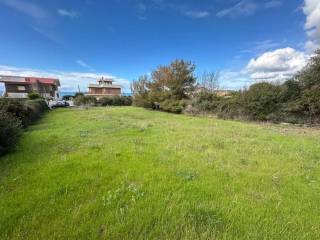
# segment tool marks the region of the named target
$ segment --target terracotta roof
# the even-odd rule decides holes
[[[29,82],[34,83],[39,82],[43,84],[56,85],[60,86],[60,83],[58,79],[48,78],[39,78],[31,77],[27,77],[25,78],[26,82]]]
[[[30,84],[34,83],[39,82],[43,84],[55,85],[60,86],[60,84],[59,79],[49,78],[45,78],[27,77],[9,76],[0,76],[0,82],[15,83],[19,83]]]

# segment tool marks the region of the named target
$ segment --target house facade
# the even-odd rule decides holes
[[[60,85],[59,79],[47,78],[28,77],[6,76],[0,76],[0,82],[4,83],[5,89],[4,97],[13,98],[28,98],[28,93],[34,92],[39,94],[41,97],[49,99],[51,98],[54,99],[59,97],[58,89]]]
[[[122,92],[121,86],[113,84],[113,80],[109,79],[101,78],[98,82],[98,84],[89,84],[89,92],[85,95],[90,96],[92,96],[98,99],[105,97],[120,96],[121,96]]]

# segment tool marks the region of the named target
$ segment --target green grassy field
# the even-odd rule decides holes
[[[16,151],[0,159],[0,239],[185,239],[320,239],[320,131],[313,129],[302,129],[285,126],[263,125],[194,117],[156,112],[130,107],[123,108],[61,109],[49,113],[38,123],[26,131]]]

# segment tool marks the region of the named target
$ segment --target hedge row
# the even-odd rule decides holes
[[[89,105],[90,106],[128,106],[132,105],[132,98],[129,96],[122,96],[106,97],[102,98],[97,101],[95,97],[91,96],[86,96],[82,94],[78,94],[74,99],[74,104],[77,106]]]
[[[226,97],[218,97],[215,93],[205,92],[198,93],[191,101],[185,112],[189,114],[195,115],[203,113],[212,113],[223,119],[234,119],[260,121],[283,122],[298,124],[320,124],[320,87],[311,87],[317,91],[313,91],[299,87],[293,87],[299,84],[299,82],[294,80],[287,80],[284,84],[276,85],[264,82],[262,83],[253,84],[249,89],[232,93],[232,94]]]
[[[97,102],[102,106],[131,106],[132,104],[132,98],[129,96],[116,96],[114,97],[108,97],[102,98]]]
[[[22,132],[22,129],[27,127],[33,123],[41,117],[44,112],[48,110],[47,104],[44,100],[40,99],[32,100],[8,99],[2,98],[0,101],[0,156],[7,152],[15,147],[18,142],[20,136]]]
[[[309,60],[308,65],[292,78],[281,84],[276,84],[264,82],[251,85],[248,89],[236,92],[226,98],[217,96],[213,93],[205,92],[198,94],[192,101],[192,110],[198,110],[204,112],[209,112],[214,113],[223,118],[231,118],[278,122],[286,122],[298,124],[320,124],[320,50],[317,50],[313,56]]]
[[[307,65],[299,72],[291,78],[282,83],[274,82],[261,82],[253,84],[247,89],[239,91],[235,91],[228,95],[221,96],[215,87],[217,79],[215,74],[207,75],[202,81],[198,81],[194,73],[195,69],[195,65],[182,60],[177,60],[166,66],[161,66],[152,72],[151,76],[142,76],[136,81],[132,82],[133,99],[134,105],[141,107],[155,109],[175,113],[186,113],[195,115],[204,113],[215,114],[219,117],[226,119],[235,119],[261,121],[284,122],[299,124],[320,124],[320,48],[309,60]]]

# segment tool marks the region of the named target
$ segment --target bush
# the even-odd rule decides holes
[[[25,100],[4,98],[0,100],[0,111],[11,113],[13,116],[21,120],[23,126],[25,127],[29,125],[28,114],[27,110],[24,104],[25,102]]]
[[[44,112],[48,110],[47,103],[42,99],[31,100],[9,99],[0,99],[0,155],[1,155],[12,149],[16,145],[21,134],[21,127],[26,127],[28,126],[40,118]]]
[[[247,119],[247,118],[244,113],[243,93],[241,92],[234,92],[230,97],[226,98],[221,98],[217,110],[217,115],[219,118],[226,119]]]
[[[303,90],[312,88],[314,86],[319,86],[320,84],[320,49],[316,50],[314,55],[312,56],[307,65],[302,71],[295,76],[295,78],[299,83],[301,87]]]
[[[41,98],[39,97],[41,96],[37,93],[35,92],[32,92],[28,93],[28,98],[32,100],[37,99]]]
[[[149,99],[148,96],[148,94],[140,95],[137,94],[133,96],[133,105],[139,107],[148,108],[152,108],[152,104]]]
[[[113,98],[113,104],[116,106],[131,106],[132,104],[132,100],[131,96],[117,96]]]
[[[25,106],[29,123],[30,124],[38,120],[42,115],[42,114],[48,110],[48,108],[47,103],[43,100],[39,99],[37,100],[29,100],[25,102]]]
[[[264,83],[259,83],[251,85],[252,86],[248,90],[244,92],[243,97],[245,114],[247,114],[250,119],[255,120],[270,120],[268,115],[278,110],[279,108],[281,93],[280,87],[269,83],[263,82]]]
[[[219,97],[214,93],[212,93],[207,91],[203,91],[197,94],[196,94],[192,101],[192,106],[197,109],[198,109],[199,112],[215,112],[219,106],[220,100],[221,102],[221,97]]]
[[[168,99],[160,103],[160,109],[166,112],[169,112],[178,114],[182,113],[186,105],[185,101],[181,100],[174,100]]]
[[[92,106],[96,106],[97,104],[97,99],[95,97],[91,96],[85,96],[81,94],[78,94],[74,99],[74,104],[77,106],[84,106],[82,105],[88,106],[86,105]]]
[[[294,80],[289,80],[285,82],[280,86],[281,90],[281,102],[285,102],[284,103],[288,102],[293,101],[301,97],[301,89],[298,82]]]
[[[23,128],[28,126],[38,119],[39,119],[42,114],[48,109],[47,105],[45,101],[41,99],[31,100],[9,99],[4,98],[0,100],[0,111],[11,113],[14,117],[18,118],[22,123]]]
[[[103,97],[105,98],[101,98],[98,102],[100,105],[105,106],[113,106],[113,98],[109,97]]]
[[[102,106],[131,106],[132,104],[132,98],[129,96],[116,96],[114,97],[107,97],[103,98],[98,101]]]
[[[151,108],[152,106],[151,102],[149,98],[149,87],[150,81],[148,76],[146,75],[142,76],[140,76],[138,80],[132,82],[131,87],[131,91],[132,89],[133,96],[132,101],[133,99],[133,105],[138,107]]]
[[[0,111],[0,156],[7,152],[15,147],[18,142],[20,136],[22,131],[21,130],[21,120],[20,120],[9,113],[8,112]]]
[[[301,103],[306,111],[307,114],[310,120],[310,122],[319,122],[320,118],[320,86],[315,85],[309,89],[304,91],[301,99]]]

